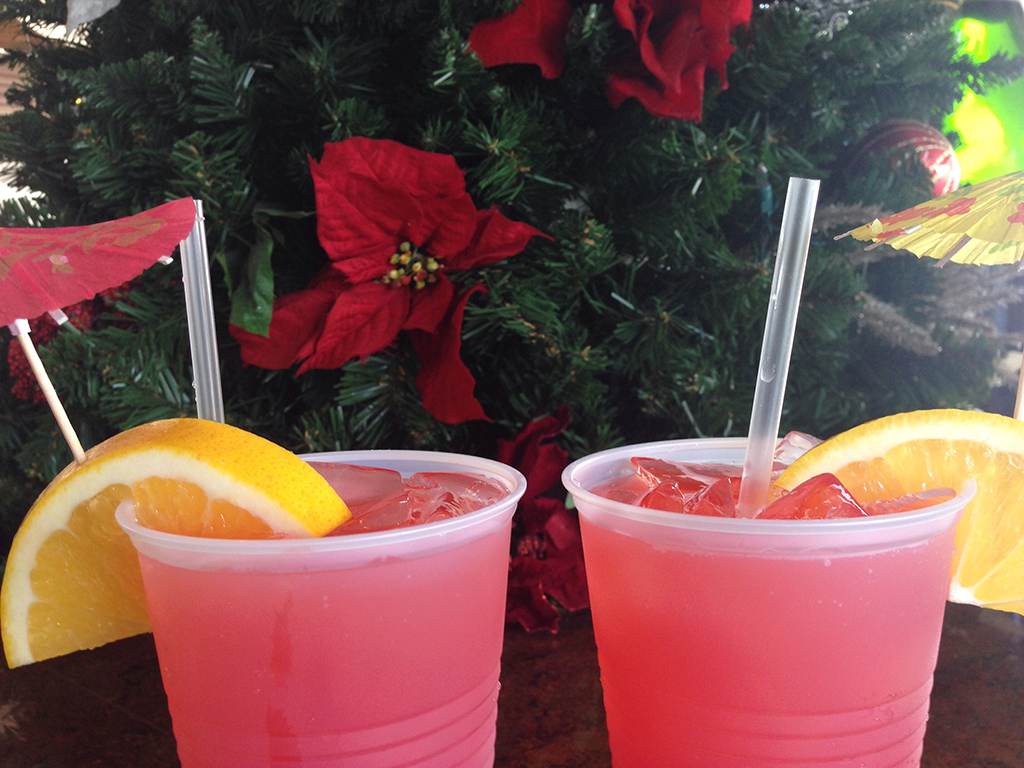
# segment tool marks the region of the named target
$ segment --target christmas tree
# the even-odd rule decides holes
[[[20,109],[0,120],[0,161],[14,163],[10,181],[24,195],[0,204],[2,226],[69,226],[113,219],[186,195],[202,200],[213,275],[227,419],[298,451],[405,446],[499,456],[536,472],[527,502],[564,511],[555,470],[571,458],[617,444],[675,437],[745,435],[786,185],[792,175],[823,179],[782,428],[825,436],[873,417],[918,407],[986,407],[1004,340],[990,317],[1017,298],[1019,282],[1004,270],[950,265],[942,270],[886,248],[871,252],[831,236],[932,196],[934,175],[920,155],[863,150],[879,126],[896,119],[940,127],[968,85],[977,92],[1020,75],[1019,63],[999,56],[979,65],[959,53],[951,27],[956,11],[927,0],[836,2],[690,2],[660,17],[642,1],[390,0],[374,3],[299,0],[132,0],[61,36],[42,35],[65,21],[65,3],[18,0],[4,4],[0,19],[22,22],[34,44],[5,58],[22,76],[6,97]],[[35,341],[86,447],[136,423],[195,413],[180,267],[155,266],[130,284],[70,310],[73,329],[35,320]],[[0,363],[0,484],[8,500],[0,521],[7,541],[41,486],[71,458],[14,345]],[[560,588],[580,564],[545,534],[548,508],[517,535],[522,587],[545,609],[543,592],[570,608],[586,599]]]

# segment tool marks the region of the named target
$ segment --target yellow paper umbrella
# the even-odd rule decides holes
[[[1018,171],[963,188],[877,220],[835,237],[839,239],[848,235],[862,241],[870,241],[869,250],[884,244],[919,256],[937,259],[937,267],[950,261],[967,264],[1019,264],[1018,270],[1024,267],[1024,171]],[[1013,416],[1020,419],[1024,400],[1024,369],[1021,370]]]
[[[1018,171],[983,182],[965,187],[862,226],[840,235],[836,239],[849,235],[861,241],[873,241],[870,249],[886,243],[896,249],[907,250],[920,257],[930,257],[938,260],[940,265],[949,261],[974,264],[999,264],[1024,263],[1024,171]]]

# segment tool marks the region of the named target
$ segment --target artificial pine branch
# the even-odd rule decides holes
[[[858,327],[869,330],[886,339],[895,347],[906,350],[920,356],[937,356],[943,349],[932,337],[929,329],[911,322],[894,306],[866,292],[861,294],[862,305],[857,321]]]
[[[1019,74],[1019,62],[997,59],[980,66],[956,55],[950,14],[929,0],[779,2],[757,6],[750,29],[737,35],[725,91],[709,76],[701,122],[656,118],[633,99],[613,109],[604,95],[609,68],[631,44],[605,2],[573,3],[560,77],[546,79],[535,65],[485,66],[466,46],[474,24],[514,9],[516,0],[389,0],[385,3],[229,0],[214,3],[133,0],[85,26],[73,41],[56,40],[8,56],[25,74],[9,96],[23,109],[0,119],[0,159],[16,163],[15,183],[40,201],[0,204],[4,226],[76,225],[112,219],[185,195],[202,200],[211,259],[227,419],[297,450],[385,447],[424,447],[489,455],[534,418],[566,406],[571,424],[557,439],[574,456],[609,445],[677,436],[742,434],[746,431],[785,190],[792,175],[825,180],[807,271],[783,427],[826,435],[875,415],[941,404],[985,405],[992,370],[1006,342],[990,322],[987,304],[1017,300],[1017,280],[980,270],[965,281],[885,248],[863,255],[862,245],[831,236],[927,198],[927,173],[850,160],[853,148],[873,127],[895,116],[937,124],[967,86],[978,91]],[[498,209],[552,238],[535,237],[520,254],[454,276],[459,291],[483,283],[466,308],[459,356],[477,381],[475,394],[491,421],[444,425],[425,412],[415,382],[421,366],[404,331],[384,350],[330,371],[266,370],[242,365],[238,344],[226,331],[230,317],[266,323],[270,300],[303,289],[329,261],[318,239],[309,158],[320,159],[325,144],[356,136],[388,140],[455,158],[477,210]],[[45,352],[85,433],[97,440],[140,420],[189,411],[190,365],[177,266],[150,270],[79,339],[61,334]],[[47,412],[10,394],[10,372],[0,369],[0,405],[27,427],[0,440],[0,482],[24,487],[44,477],[58,451]],[[0,18],[57,24],[60,3],[20,0],[0,8]],[[935,354],[922,355],[892,343],[891,327],[927,328]],[[875,333],[857,322],[865,304],[877,299],[896,314]]]

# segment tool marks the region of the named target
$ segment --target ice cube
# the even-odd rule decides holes
[[[722,516],[733,516],[741,468],[734,465],[715,463],[687,464],[644,457],[635,457],[630,460],[633,473],[591,488],[595,494],[611,500],[664,511]]]
[[[477,474],[452,472],[420,472],[403,481],[399,473],[397,490],[392,478],[365,476],[369,480],[378,480],[382,496],[375,498],[361,498],[357,510],[353,508],[353,518],[333,531],[331,535],[343,535],[400,528],[446,519],[480,509],[505,497],[508,491],[499,483]]]
[[[676,482],[683,492],[693,492],[701,490],[723,478],[738,477],[742,469],[734,465],[715,463],[681,463],[649,458],[637,457],[632,462],[638,477],[653,486],[665,481]]]
[[[626,475],[593,487],[591,491],[596,495],[611,500],[628,504],[636,504],[641,496],[651,490],[651,485],[640,478],[633,472]]]
[[[680,487],[679,483],[670,480],[666,480],[655,485],[637,499],[635,504],[640,507],[670,512],[683,513],[695,492],[687,491]]]
[[[679,481],[665,479],[638,499],[637,506],[664,511],[708,516],[735,517],[735,506],[738,495],[739,479],[734,477],[724,477],[707,484],[696,485],[692,476]]]
[[[794,520],[848,518],[864,517],[868,514],[835,476],[827,473],[809,479],[769,505],[757,516],[761,519],[783,519]]]
[[[410,506],[409,515],[414,525],[453,517],[480,509],[498,501],[507,495],[507,490],[499,483],[479,474],[452,472],[421,472],[411,476],[406,484]]]
[[[740,477],[726,477],[716,481],[696,494],[692,506],[685,511],[691,514],[710,516],[735,517],[739,491]]]
[[[408,491],[403,490],[373,504],[362,507],[359,515],[352,518],[334,530],[330,535],[344,535],[401,528],[415,524],[411,518]]]
[[[405,486],[401,473],[393,470],[332,462],[310,461],[310,465],[321,474],[344,501],[351,511],[354,517],[364,514],[383,500],[402,492]]]
[[[774,453],[773,470],[774,475],[782,474],[781,472],[809,450],[822,442],[821,440],[802,432],[791,431],[779,442]]]

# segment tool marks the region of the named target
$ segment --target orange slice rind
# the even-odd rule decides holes
[[[947,487],[958,491],[972,479],[978,488],[958,524],[949,591],[949,600],[1024,614],[1024,422],[1004,416],[967,410],[939,409],[903,413],[871,421],[824,441],[795,461],[780,477],[777,485],[790,490],[811,477],[828,471],[836,475],[858,501],[868,502],[933,488]]]
[[[85,461],[70,465],[49,484],[26,515],[13,541],[0,590],[0,627],[7,663],[13,667],[150,631],[138,562],[133,545],[114,520],[114,512],[124,500],[134,504],[137,521],[153,529],[187,535],[228,538],[310,537],[324,535],[351,516],[346,506],[322,476],[292,452],[244,430],[214,422],[195,419],[172,419],[143,425],[119,434],[87,451]]]

